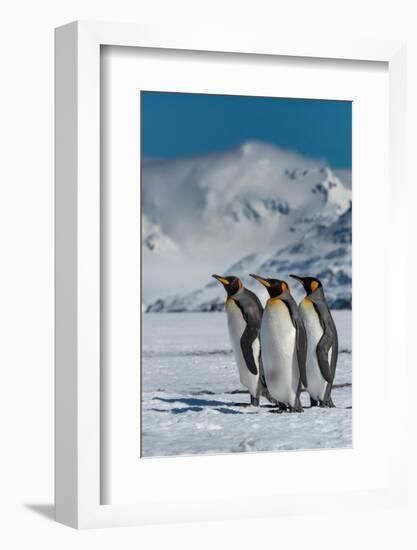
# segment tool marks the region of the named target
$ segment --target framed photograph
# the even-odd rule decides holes
[[[395,281],[406,275],[406,252],[399,246],[406,229],[401,200],[403,187],[405,44],[384,41],[327,43],[288,43],[267,35],[248,38],[244,33],[177,31],[117,24],[76,22],[56,30],[56,516],[58,521],[78,528],[163,522],[252,517],[325,510],[330,501],[335,508],[385,506],[404,494],[406,361],[403,300]]]
[[[352,202],[351,181],[352,105],[351,101],[141,91],[141,213],[142,244],[141,437],[141,455],[145,457],[352,447],[352,343],[351,322],[352,294]],[[328,353],[337,348],[329,363],[317,361],[321,340],[328,333]],[[283,412],[303,412],[308,408],[312,411],[290,417]],[[309,306],[317,299],[317,310]]]

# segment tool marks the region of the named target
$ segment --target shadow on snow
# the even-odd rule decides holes
[[[222,401],[206,399],[188,398],[170,398],[154,397],[151,399],[171,404],[176,403],[182,403],[188,406],[184,407],[177,407],[170,409],[163,409],[153,408],[152,411],[159,412],[169,412],[173,414],[179,414],[187,412],[201,412],[204,407],[209,407],[224,414],[243,414],[242,412],[231,409],[230,407],[248,407],[249,403],[236,403],[232,402],[230,403]]]

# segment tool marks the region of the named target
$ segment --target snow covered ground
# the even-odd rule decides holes
[[[334,388],[332,394],[336,409],[309,408],[309,399],[306,393],[301,394],[305,412],[298,414],[275,414],[267,401],[263,400],[259,409],[248,406],[250,395],[240,386],[237,369],[228,339],[225,313],[168,313],[146,314],[142,316],[142,452],[143,457],[239,452],[351,447],[352,441],[351,311],[335,311],[334,316],[339,332],[339,357]]]

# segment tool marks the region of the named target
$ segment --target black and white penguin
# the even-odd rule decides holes
[[[250,275],[267,288],[270,297],[266,304],[261,326],[262,360],[266,384],[271,395],[275,400],[285,403],[291,412],[302,412],[303,410],[300,399],[302,385],[307,387],[306,366],[307,341],[304,326],[299,314],[298,308],[287,283],[277,279],[265,278],[252,274]]]
[[[338,337],[336,327],[325,298],[322,284],[318,279],[311,277],[302,277],[294,275],[289,275],[302,284],[306,293],[305,297],[299,306],[300,315],[303,320],[307,335],[307,359],[306,364],[308,383],[308,391],[310,395],[311,406],[331,407],[335,406],[331,398],[331,392],[335,374],[338,355]]]
[[[259,407],[259,400],[261,395],[268,397],[263,381],[262,366],[260,358],[260,331],[263,308],[261,303],[256,294],[245,288],[241,280],[235,276],[224,277],[217,275],[211,275],[223,285],[227,293],[226,308],[230,338],[239,372],[241,383],[249,390],[251,398],[251,405]]]

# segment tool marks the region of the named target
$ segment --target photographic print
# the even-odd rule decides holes
[[[142,91],[141,96],[141,365],[141,457],[154,457],[245,452],[348,448],[352,446],[352,103],[345,101]]]

